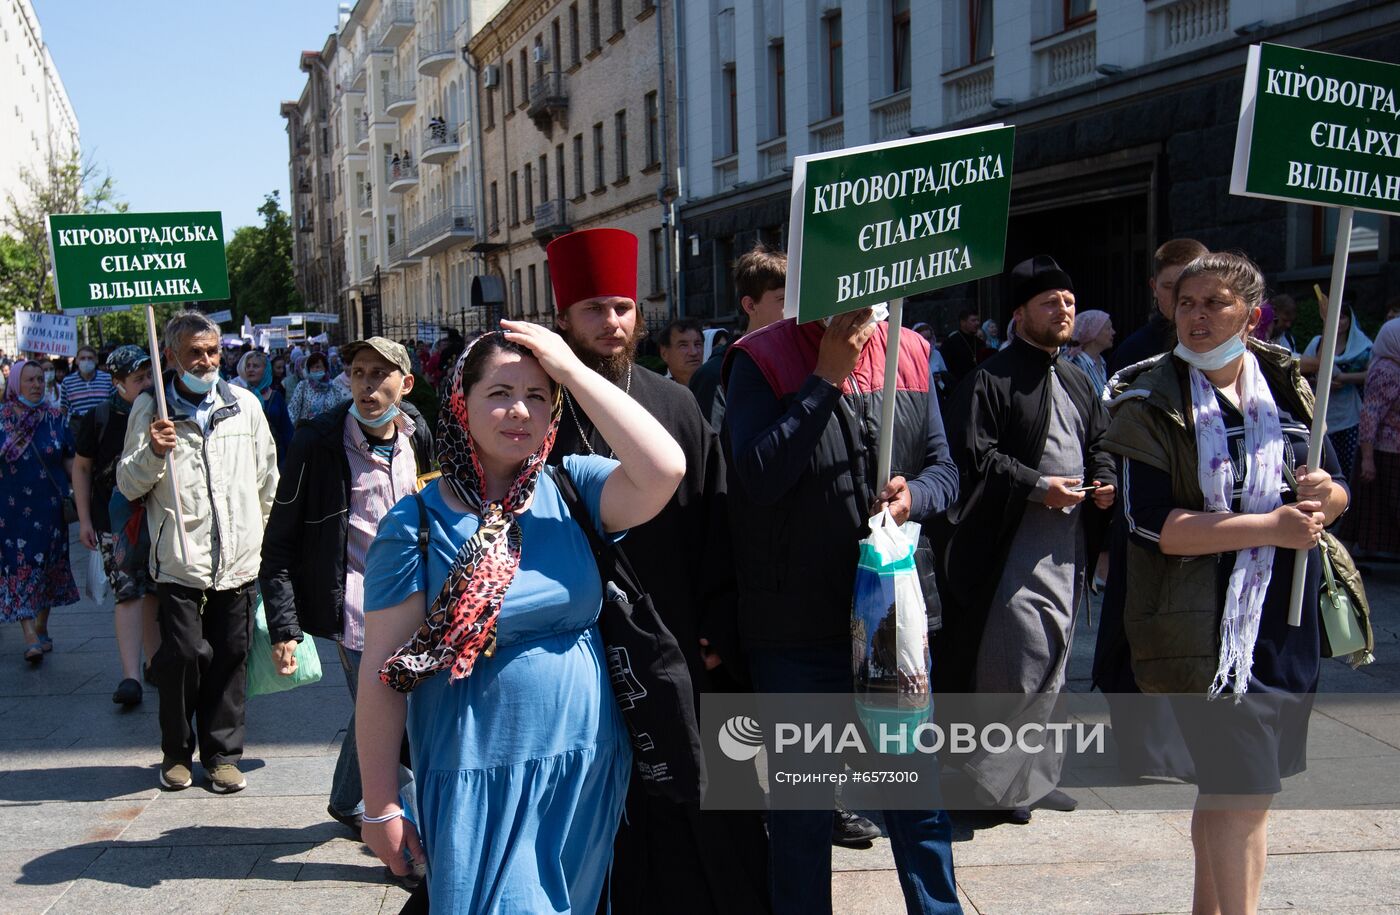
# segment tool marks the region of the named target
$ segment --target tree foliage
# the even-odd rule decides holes
[[[263,225],[239,227],[226,246],[231,297],[229,304],[238,323],[246,314],[253,323],[269,323],[272,315],[288,313],[299,308],[302,300],[295,284],[293,268],[293,232],[289,216],[280,206],[280,192],[274,191],[266,195],[258,211],[263,218]]]
[[[0,251],[0,321],[12,321],[16,309],[43,312],[57,311],[52,282],[47,220],[49,214],[119,212],[126,211],[126,204],[116,199],[114,179],[90,161],[85,163],[78,151],[65,158],[52,157],[42,169],[21,168],[19,188],[7,193],[0,219],[0,227],[9,238]]]

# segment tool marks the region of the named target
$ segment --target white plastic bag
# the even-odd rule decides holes
[[[88,555],[85,588],[85,595],[99,606],[105,605],[109,592],[109,585],[100,550],[89,550]]]
[[[875,744],[886,752],[912,753],[913,728],[929,719],[929,660],[926,610],[914,558],[916,540],[909,537],[885,510],[870,520],[870,535],[861,542],[852,612],[853,671],[858,712]],[[894,740],[902,732],[908,739]]]

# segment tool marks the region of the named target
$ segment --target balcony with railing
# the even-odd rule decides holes
[[[462,130],[460,125],[454,125],[441,119],[435,119],[430,121],[427,127],[422,133],[420,160],[427,164],[442,164],[460,151]]]
[[[1177,54],[1207,46],[1230,37],[1230,0],[1161,0],[1154,2],[1148,2],[1149,29],[1152,34],[1151,42],[1160,54]]]
[[[907,89],[872,103],[871,108],[874,134],[876,140],[885,140],[902,139],[908,137],[911,124],[911,104],[909,91]]]
[[[452,62],[458,52],[452,32],[434,32],[421,34],[418,39],[417,69],[419,74],[425,76],[436,76]]]
[[[386,157],[385,164],[385,175],[389,190],[398,193],[405,192],[417,186],[419,179],[418,163],[410,155]]]
[[[296,152],[299,154],[306,154],[310,152],[310,137],[309,130],[304,127],[296,132],[295,138]]]
[[[385,114],[395,117],[401,117],[411,112],[416,102],[416,80],[391,80],[386,83],[383,90],[382,107]]]
[[[758,145],[759,169],[760,177],[765,178],[780,174],[788,165],[787,145],[785,135],[768,140]]]
[[[817,152],[827,152],[843,149],[845,145],[843,116],[839,115],[811,125],[811,148]]]
[[[964,119],[990,110],[993,95],[994,77],[994,63],[992,59],[988,59],[944,75],[945,107],[950,120]]]
[[[303,233],[309,233],[314,232],[315,227],[315,223],[310,211],[303,211],[299,217],[298,224],[299,231]]]
[[[416,257],[422,257],[444,252],[476,236],[472,208],[465,206],[444,206],[431,213],[428,218],[410,231],[408,241],[410,255]]]
[[[556,198],[539,203],[534,210],[533,236],[543,243],[572,231],[568,218],[568,201],[562,198]]]
[[[407,265],[412,259],[409,250],[408,239],[400,238],[387,246],[387,253],[386,266],[390,269],[400,268]]]
[[[1041,90],[1048,93],[1094,79],[1097,60],[1096,34],[1092,23],[1072,30],[1042,39],[1032,46],[1037,81]]]
[[[364,89],[367,81],[367,62],[369,50],[369,44],[362,39],[360,46],[353,56],[350,83],[350,87],[354,89]]]
[[[567,80],[564,73],[557,71],[550,71],[532,81],[529,87],[527,114],[541,126],[566,113],[568,108]]]
[[[296,189],[298,193],[305,194],[309,194],[311,190],[311,181],[309,175],[303,171],[298,177],[296,184]]]
[[[393,0],[382,5],[380,14],[371,32],[373,45],[378,48],[396,49],[412,31],[414,26],[414,14],[412,0]]]
[[[713,162],[715,186],[716,193],[721,193],[734,189],[738,181],[739,170],[738,155],[733,153],[723,157],[717,158]]]

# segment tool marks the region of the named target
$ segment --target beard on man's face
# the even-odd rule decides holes
[[[560,333],[578,358],[584,365],[616,384],[621,382],[626,376],[629,367],[634,360],[641,333],[640,327],[627,339],[623,348],[610,355],[602,355],[592,348],[587,341],[577,338],[573,330],[560,327]]]

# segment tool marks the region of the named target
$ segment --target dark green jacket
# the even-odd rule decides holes
[[[1123,620],[1131,651],[1134,676],[1140,688],[1147,693],[1206,693],[1218,666],[1220,605],[1215,563],[1208,557],[1171,556],[1129,538],[1127,550],[1127,588]],[[1199,484],[1196,434],[1191,418],[1187,364],[1168,353],[1124,370],[1110,381],[1110,426],[1100,445],[1105,450],[1170,474],[1175,505],[1187,510],[1203,510],[1204,496]],[[1278,404],[1300,422],[1312,424],[1314,394],[1300,374],[1297,360],[1289,351],[1251,338],[1248,343]]]

